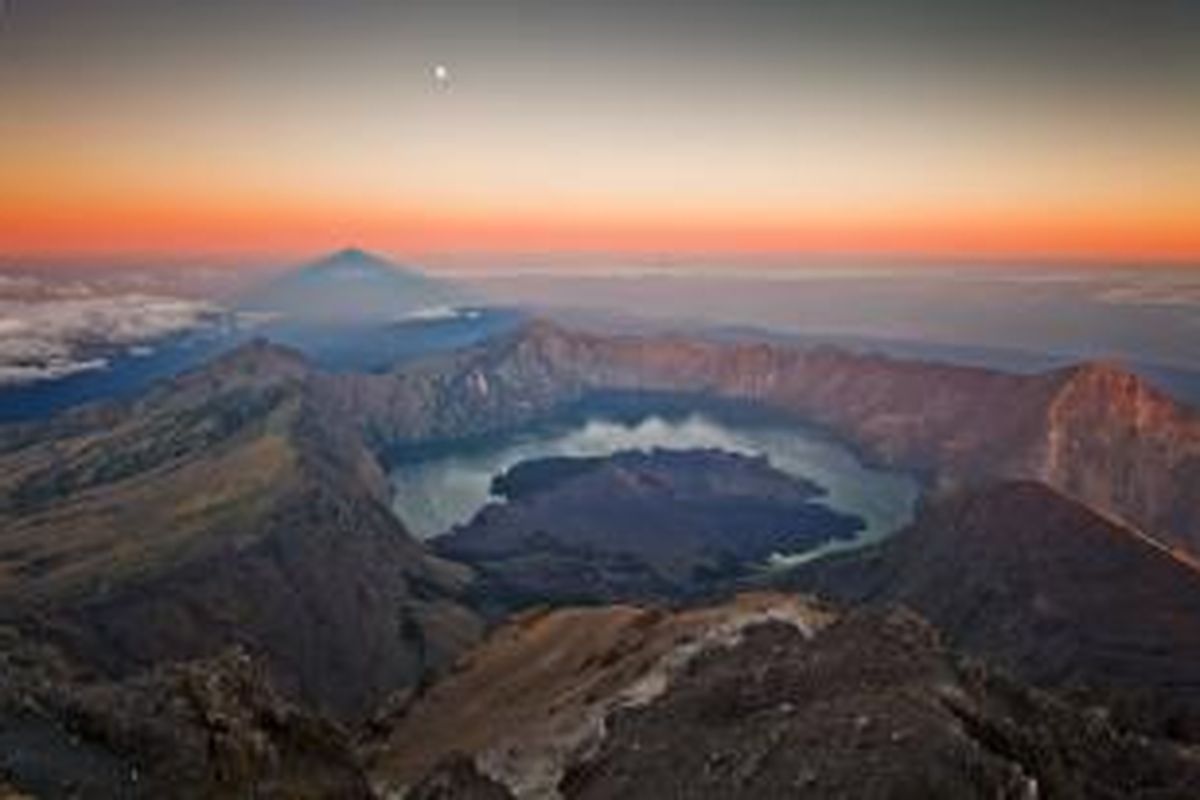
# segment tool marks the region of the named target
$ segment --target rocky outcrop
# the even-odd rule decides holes
[[[280,698],[266,672],[245,653],[234,649],[201,661],[163,666],[124,681],[99,680],[44,643],[16,641],[6,632],[0,658],[0,775],[18,790],[40,798],[163,797],[198,798],[244,796],[271,798],[367,798],[371,793],[344,730],[307,713]]]
[[[735,644],[749,626],[778,619],[809,635],[830,621],[831,614],[820,606],[796,597],[764,594],[742,596],[732,603],[676,613],[625,605],[525,613],[497,630],[444,677],[390,721],[388,732],[374,748],[370,772],[378,786],[401,793],[453,757],[468,756],[482,773],[505,785],[519,797],[550,797],[565,771],[581,753],[589,752],[604,735],[606,717],[617,708],[650,702],[703,650]]]
[[[819,797],[1188,797],[1200,788],[1200,765],[1175,747],[1121,734],[1103,719],[998,676],[944,649],[929,626],[908,612],[860,612],[838,615],[807,600],[760,594],[727,606],[676,613],[626,608],[557,611],[522,619],[498,631],[454,673],[414,701],[372,763],[372,775],[381,786],[401,790],[429,772],[444,779],[448,759],[460,775],[480,774],[504,786],[516,798]]]
[[[478,635],[482,623],[457,600],[464,584],[463,570],[431,556],[407,534],[390,510],[387,479],[353,425],[324,409],[312,389],[313,373],[297,354],[258,342],[158,388],[133,403],[84,410],[55,420],[34,437],[23,429],[11,435],[0,468],[0,619],[63,647],[74,658],[118,679],[167,662],[208,657],[232,645],[244,646],[268,666],[279,689],[317,709],[350,718],[369,713],[382,698],[451,659]]]
[[[1067,369],[1057,374],[1057,387],[1039,438],[1042,445],[1021,474],[1032,476],[1095,508],[1120,517],[1193,557],[1200,556],[1200,418],[1192,409],[1185,409],[1117,365],[1098,363]]]
[[[1114,707],[1125,721],[1153,731],[1194,740],[1200,737],[1200,689],[1195,680],[1200,653],[1200,571],[1191,563],[1132,529],[1114,522],[1038,483],[999,484],[979,491],[964,492],[929,503],[911,527],[874,547],[813,562],[794,571],[781,583],[846,602],[909,605],[930,620],[953,644],[1038,684],[1074,692]]]
[[[471,759],[461,755],[451,755],[442,762],[416,786],[406,794],[406,800],[512,800],[512,795],[503,785],[480,773]]]

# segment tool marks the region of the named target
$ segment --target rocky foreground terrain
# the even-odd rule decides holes
[[[778,796],[786,786],[826,796],[888,796],[948,787],[958,796],[1196,796],[1194,742],[1196,559],[1200,529],[1200,425],[1195,414],[1110,364],[1023,376],[818,350],[669,338],[598,337],[538,323],[476,347],[376,374],[325,374],[290,350],[256,342],[132,400],[78,409],[42,424],[0,427],[0,750],[0,785],[44,796],[224,796],[351,796],[385,787],[412,787],[416,797],[540,796],[551,787],[567,796]],[[825,429],[876,461],[923,475],[930,489],[915,526],[876,550],[809,565],[785,580],[848,604],[915,606],[953,648],[905,611],[844,611],[787,597],[677,612],[619,606],[525,616],[472,649],[485,633],[479,574],[413,539],[390,510],[385,468],[392,453],[415,445],[452,442],[529,423],[604,390],[687,393],[746,401]],[[499,744],[546,724],[551,752]],[[976,668],[955,654],[959,649],[994,665]]]
[[[871,798],[1192,797],[1200,788],[1200,758],[1175,746],[1121,733],[1103,718],[1012,682],[943,648],[931,626],[903,611],[837,613],[798,596],[754,595],[725,606],[675,613],[622,607],[556,611],[519,619],[494,633],[459,669],[417,700],[399,719],[370,762],[374,781],[391,792],[414,786],[411,797],[728,798],[832,797]]]
[[[248,796],[310,798],[329,797],[368,798],[372,796],[346,731],[330,721],[297,707],[280,696],[262,665],[243,652],[234,649],[211,658],[164,665],[122,681],[102,680],[77,669],[68,658],[41,643],[22,643],[6,631],[0,661],[0,774],[11,778],[27,797],[170,797],[193,798]]]

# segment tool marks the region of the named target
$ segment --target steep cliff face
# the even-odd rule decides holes
[[[1027,473],[1099,509],[1124,518],[1180,549],[1200,556],[1200,416],[1190,409],[1185,409],[1129,373],[1111,364],[1091,364],[1065,370],[1046,414],[1042,441],[1044,446]]]
[[[357,428],[324,409],[311,390],[312,373],[298,355],[257,343],[160,387],[135,403],[87,410],[54,421],[39,432],[13,431],[0,463],[0,619],[57,642],[73,657],[113,676],[128,675],[166,661],[205,657],[234,644],[244,645],[268,665],[279,688],[321,710],[351,717],[366,713],[386,694],[416,681],[426,668],[446,662],[479,633],[480,622],[456,600],[464,580],[461,570],[428,555],[391,514],[386,477],[361,442]]]
[[[452,356],[433,359],[394,374],[330,377],[321,387],[331,406],[362,422],[372,443],[380,450],[407,443],[482,434],[525,423],[595,391],[618,390],[688,392],[757,402],[829,430],[871,459],[928,476],[947,486],[1005,478],[1035,478],[1175,545],[1200,555],[1200,419],[1133,376],[1110,365],[1094,365],[1030,376],[861,355],[826,349],[808,350],[761,344],[730,344],[683,338],[598,336],[569,331],[537,321],[511,335]]]
[[[1002,484],[945,498],[928,506],[909,529],[872,548],[810,563],[786,578],[785,584],[847,602],[902,603],[921,612],[955,645],[1005,667],[1038,684],[1067,689],[1086,689],[1090,696],[1112,704],[1132,722],[1187,738],[1200,738],[1200,695],[1193,679],[1200,658],[1200,570],[1136,531],[1114,522],[1044,486],[1027,482]]]

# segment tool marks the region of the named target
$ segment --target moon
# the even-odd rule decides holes
[[[450,75],[448,67],[443,64],[435,64],[432,69],[432,73],[434,81],[438,88],[444,89],[449,87],[450,83]]]

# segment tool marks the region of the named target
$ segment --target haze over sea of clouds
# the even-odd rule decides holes
[[[1002,267],[983,269],[849,267],[844,264],[789,269],[766,265],[673,261],[648,265],[614,263],[591,269],[551,264],[526,265],[497,262],[491,270],[448,271],[496,302],[587,309],[617,309],[629,315],[728,325],[749,325],[796,333],[987,346],[1055,354],[1072,359],[1112,356],[1200,372],[1200,270],[1045,269]],[[104,368],[113,358],[146,353],[164,338],[230,324],[229,301],[253,281],[244,273],[230,284],[231,271],[198,269],[35,271],[18,267],[0,267],[0,388]]]
[[[590,270],[566,277],[541,267],[474,276],[480,291],[501,300],[580,309],[619,309],[629,315],[765,328],[803,335],[917,342],[950,346],[1000,348],[1052,355],[1067,360],[1109,357],[1192,371],[1200,370],[1200,268],[1039,268],[1005,265],[994,267],[856,267],[846,264],[789,269],[776,263],[757,270],[751,263],[724,269],[717,263],[695,271],[673,264]]]

